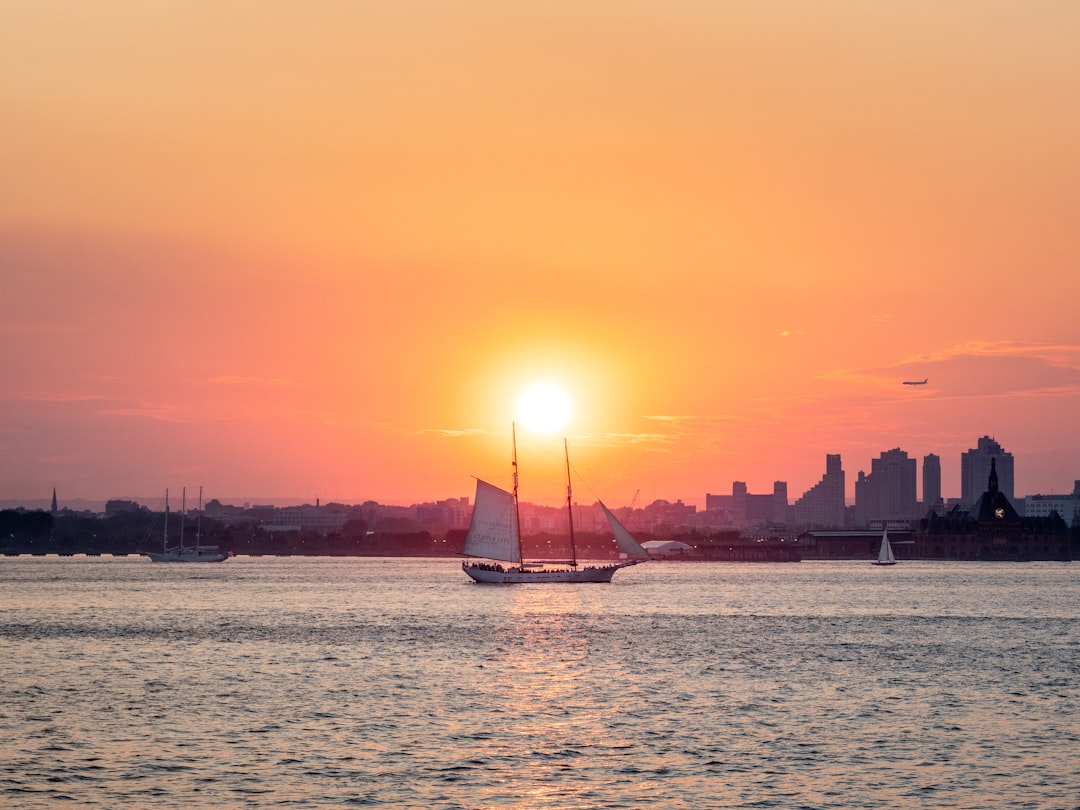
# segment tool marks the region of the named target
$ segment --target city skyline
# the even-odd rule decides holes
[[[874,489],[899,487],[905,494],[904,498],[918,509],[959,505],[969,508],[985,490],[992,458],[1004,463],[1003,491],[1009,500],[1021,501],[1030,496],[1069,496],[1074,494],[1079,479],[1048,492],[1014,492],[1011,486],[1013,455],[990,436],[978,437],[976,446],[964,451],[959,461],[962,479],[964,466],[970,466],[971,492],[954,494],[942,493],[940,487],[941,458],[932,452],[920,459],[910,456],[900,447],[883,451],[866,466],[871,472],[863,479],[864,469],[859,469],[853,478],[839,454],[827,454],[822,478],[803,492],[790,492],[786,480],[775,479],[771,494],[755,493],[744,481],[731,480],[731,495],[709,490],[699,499],[680,495],[643,501],[638,490],[628,504],[611,504],[615,506],[643,506],[656,502],[675,502],[703,510],[710,508],[710,501],[725,501],[733,497],[780,497],[787,506],[796,508],[822,486],[829,486],[830,477],[839,475],[841,482],[846,477],[857,495],[861,487],[868,487],[877,472],[878,483]],[[469,495],[445,494],[431,499],[412,499],[400,502],[382,502],[372,498],[326,499],[318,496],[311,499],[260,495],[208,496],[205,501],[215,500],[226,505],[268,505],[287,506],[329,504],[355,505],[370,501],[386,506],[413,506],[431,503],[464,500],[469,502]],[[90,499],[80,497],[72,500],[81,504],[131,500],[149,509],[164,502],[165,492],[154,495],[128,493]],[[894,473],[883,482],[878,465],[898,465],[904,465],[911,480],[902,484]],[[51,500],[46,497],[11,500],[0,497],[0,506],[7,508],[18,505],[40,508]],[[186,504],[187,485],[170,488],[174,512]],[[565,504],[565,490],[558,501],[521,499],[523,503],[545,506]],[[866,489],[871,502],[861,507],[875,513],[877,495]],[[843,502],[846,508],[856,507],[858,498],[847,495],[845,490]],[[930,491],[936,497],[927,502],[927,465],[930,465]],[[55,487],[51,497],[52,511],[57,509],[58,497]],[[575,503],[589,504],[589,499],[574,496]],[[909,511],[901,508],[896,518]],[[917,489],[922,497],[914,497]],[[885,515],[890,510],[883,505]],[[975,481],[984,481],[980,487]]]
[[[843,457],[849,500],[859,472],[888,447],[941,458],[941,493],[961,490],[959,458],[979,436],[993,436],[1016,457],[1016,493],[1061,492],[1080,476],[1079,244],[1073,233],[1080,202],[1080,109],[1068,103],[1080,72],[1080,5],[1029,7],[999,0],[968,7],[853,3],[673,4],[428,2],[293,6],[84,4],[8,2],[0,15],[0,116],[7,146],[0,154],[0,262],[6,306],[0,317],[0,499],[126,497],[197,485],[226,497],[425,502],[472,492],[472,476],[506,479],[518,396],[532,384],[550,381],[568,394],[570,460],[585,476],[582,501],[601,491],[613,506],[664,499],[703,505],[706,493],[738,480],[761,493],[783,478],[793,500],[819,482],[827,453]],[[518,428],[525,499],[559,501],[561,442]]]

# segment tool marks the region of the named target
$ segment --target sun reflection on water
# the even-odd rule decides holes
[[[498,707],[498,731],[492,741],[504,779],[489,797],[494,804],[514,796],[526,806],[595,807],[589,796],[599,785],[617,785],[643,797],[657,788],[634,763],[632,704],[614,686],[630,682],[633,677],[614,660],[590,648],[590,636],[598,630],[590,625],[588,609],[579,587],[525,586],[515,588],[505,621],[496,631],[504,657],[498,667],[498,682],[491,684]]]

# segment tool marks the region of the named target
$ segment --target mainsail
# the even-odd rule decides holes
[[[478,479],[477,483],[473,515],[462,553],[469,556],[520,563],[521,555],[517,510],[513,494]]]
[[[883,531],[881,543],[878,556],[877,563],[883,565],[895,563],[895,557],[888,536],[886,527]]]
[[[606,506],[601,502],[599,503],[607,519],[620,551],[632,558],[643,560],[651,559],[650,554],[644,549]]]

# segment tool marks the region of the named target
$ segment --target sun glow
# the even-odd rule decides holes
[[[557,431],[565,425],[570,415],[570,403],[565,391],[549,383],[539,383],[528,388],[521,396],[518,403],[518,415],[524,425],[534,431],[546,433]]]

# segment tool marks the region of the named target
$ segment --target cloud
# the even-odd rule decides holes
[[[1001,357],[1038,359],[1052,364],[1073,368],[1080,368],[1080,345],[1070,344],[1043,344],[1020,342],[996,341],[970,341],[927,354],[908,356],[898,363],[898,367],[941,362],[964,357]]]
[[[53,403],[70,403],[100,401],[105,398],[97,395],[69,392],[28,392],[10,396],[5,398],[10,401]]]
[[[672,434],[650,433],[608,433],[597,435],[591,439],[593,443],[614,446],[619,445],[653,443],[670,443],[678,437]]]
[[[1063,395],[1080,391],[1080,346],[1071,344],[1040,344],[998,341],[970,341],[927,353],[910,355],[893,364],[868,368],[837,368],[818,375],[818,379],[851,383],[868,388],[899,389],[899,384],[905,380],[929,378],[928,386],[916,389],[906,388],[907,394],[942,398],[946,397]]]
[[[478,428],[423,428],[415,431],[416,435],[439,435],[452,438],[458,438],[476,436],[496,435],[494,432]]]
[[[201,381],[203,384],[214,385],[255,385],[278,386],[292,386],[301,385],[298,381],[286,378],[264,378],[233,375],[220,375],[214,377],[206,378]]]
[[[163,405],[140,404],[136,405],[103,408],[98,413],[103,416],[138,417],[173,422],[191,421],[181,418],[178,414],[175,407]]]
[[[714,423],[735,420],[742,417],[734,415],[717,415],[711,416],[689,415],[672,415],[654,414],[652,415],[642,415],[644,419],[674,424],[699,423]]]

